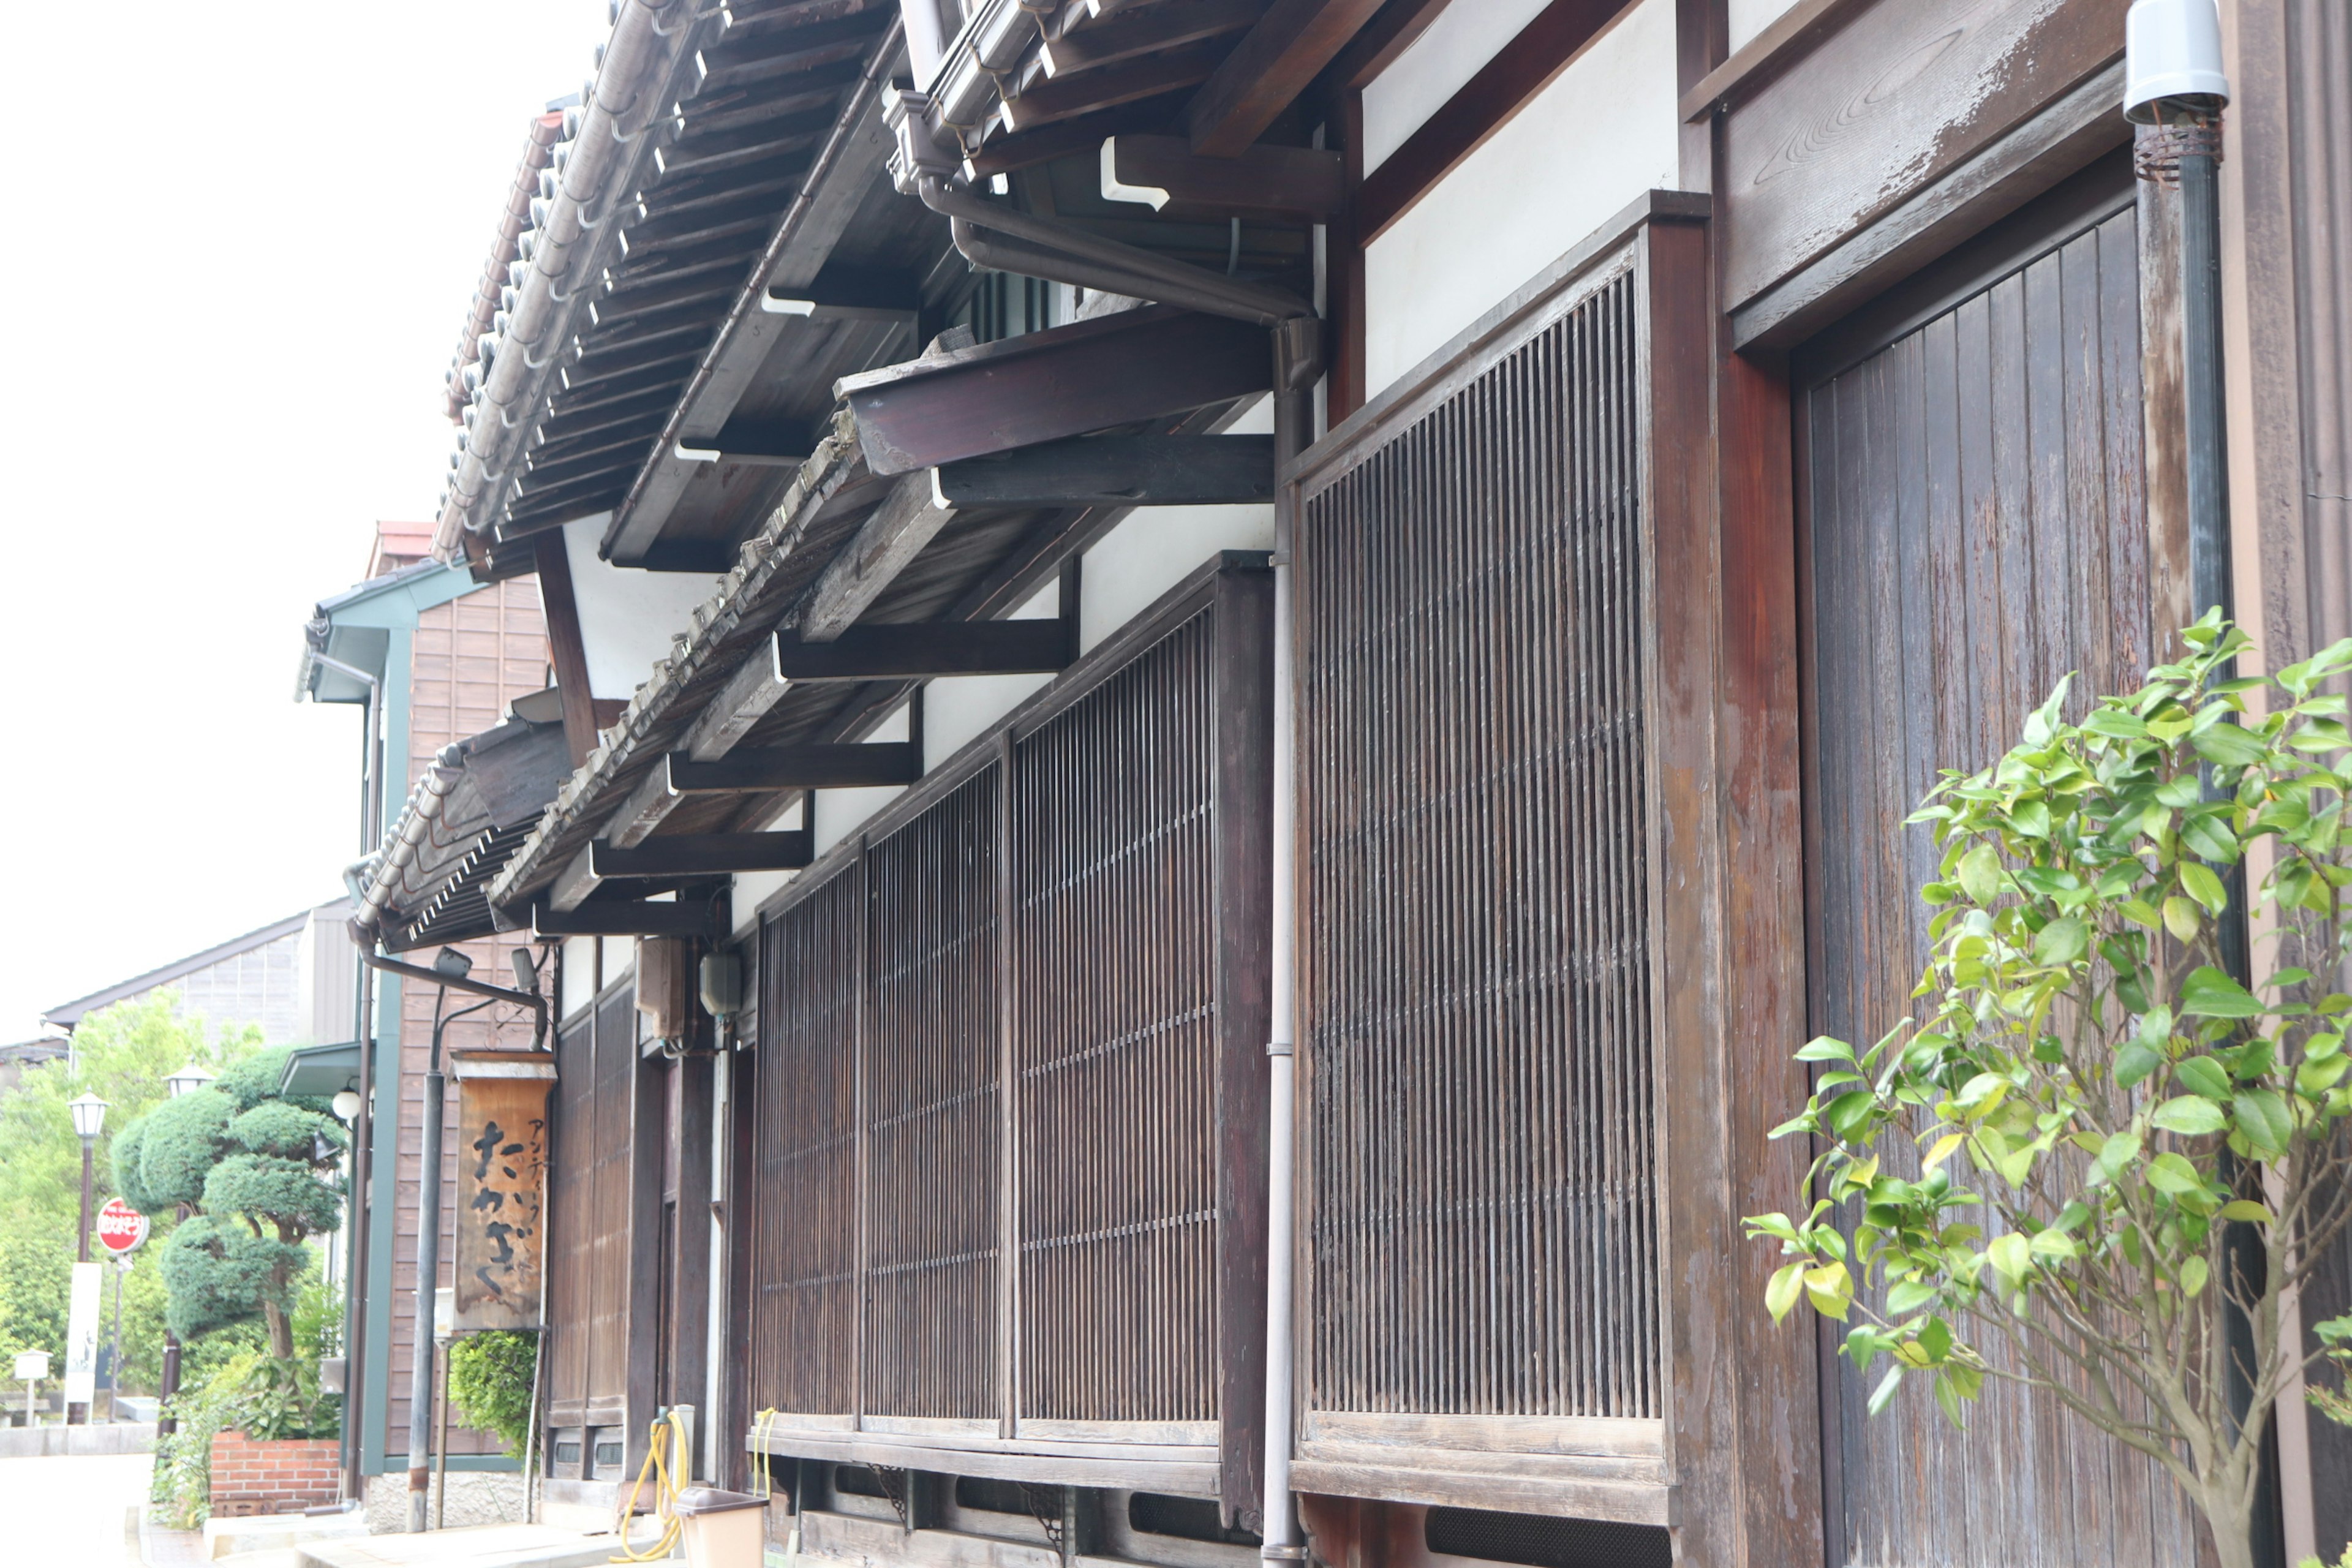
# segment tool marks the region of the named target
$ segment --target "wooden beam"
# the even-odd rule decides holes
[[[1108,136],[1136,132],[1165,131],[1181,107],[1189,89],[1180,89],[1086,116],[1060,121],[1024,134],[998,134],[966,154],[962,166],[967,184],[983,187],[993,176],[1076,154],[1094,153]]]
[[[1360,90],[1386,69],[1427,30],[1452,0],[1390,0],[1335,58],[1331,68],[1331,84],[1343,90]]]
[[[570,570],[565,537],[559,529],[540,532],[533,541],[534,560],[550,646],[550,659],[555,671],[565,738],[573,769],[581,767],[596,743],[597,729],[584,654],[584,645]]]
[[[761,307],[765,311],[818,321],[851,320],[911,322],[921,308],[919,280],[908,275],[880,268],[835,267],[824,269],[814,279],[804,282],[772,282],[762,297]]]
[[[1186,4],[1161,6],[1114,18],[1046,40],[1040,50],[1040,60],[1050,79],[1158,54],[1169,49],[1244,30],[1256,22],[1265,9],[1259,0],[1192,0]]]
[[[1381,0],[1275,0],[1258,24],[1223,60],[1186,108],[1185,125],[1193,152],[1206,156],[1233,158],[1246,150],[1353,38],[1380,8]]]
[[[776,678],[772,660],[755,652],[741,662],[718,694],[706,705],[688,732],[682,750],[690,759],[706,760],[724,755],[768,713],[789,689],[789,683]]]
[[[804,642],[824,643],[841,636],[954,516],[954,508],[935,497],[928,474],[908,474],[898,481],[817,579],[800,619],[799,633]]]
[[[1033,507],[1236,504],[1271,501],[1274,497],[1274,443],[1271,436],[1142,436],[1083,437],[970,459],[931,469],[931,486],[935,498],[956,507],[1004,506]]]
[[[698,761],[680,752],[667,754],[663,771],[669,792],[677,795],[761,793],[792,789],[864,787],[911,784],[923,775],[923,757],[919,742],[825,743],[753,748],[739,751],[712,761]]]
[[[1208,81],[1226,51],[1223,41],[1213,39],[1176,48],[1160,55],[1085,72],[1041,80],[1001,103],[1000,120],[1007,132],[1017,133]]]
[[[920,679],[957,676],[1060,671],[1071,662],[1069,624],[1060,619],[856,626],[831,642],[805,643],[779,633],[773,643],[778,675],[792,680],[840,682],[876,679]]]
[[[1554,0],[1363,180],[1357,205],[1358,242],[1367,247],[1558,77],[1572,58],[1629,6],[1623,0]]]
[[[660,878],[803,868],[813,858],[813,835],[805,828],[777,831],[681,835],[651,837],[634,847],[620,847],[600,839],[590,846],[591,872],[601,880]]]
[[[1232,160],[1195,155],[1183,137],[1127,135],[1105,139],[1101,153],[1101,193],[1106,200],[1138,203],[1176,216],[1213,214],[1327,220],[1340,212],[1345,197],[1343,158],[1338,151],[1258,144]]]
[[[1272,357],[1264,328],[1155,304],[841,379],[834,390],[856,414],[861,448],[876,475],[894,475],[1126,424],[1146,421],[1271,389]]]
[[[530,914],[532,939],[566,936],[651,936],[712,937],[719,926],[707,902],[698,898],[691,901],[591,901],[571,910],[558,910],[544,903],[534,904]]]

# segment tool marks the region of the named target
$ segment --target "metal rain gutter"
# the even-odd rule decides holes
[[[527,449],[551,381],[573,340],[572,326],[603,275],[604,264],[651,152],[655,130],[669,117],[677,95],[673,89],[680,69],[697,58],[691,46],[698,22],[722,12],[698,10],[698,0],[621,0],[615,23],[552,197],[532,232],[530,259],[503,337],[484,348],[486,363],[471,405],[473,413],[435,534],[434,552],[443,562],[455,559],[462,531],[482,530]]]

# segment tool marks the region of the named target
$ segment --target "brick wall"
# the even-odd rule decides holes
[[[339,1443],[333,1439],[254,1441],[238,1431],[217,1433],[211,1441],[210,1511],[217,1519],[299,1512],[307,1508],[332,1504],[339,1499]]]

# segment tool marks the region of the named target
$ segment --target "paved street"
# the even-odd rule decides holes
[[[0,1560],[16,1568],[112,1568],[137,1561],[135,1541],[125,1541],[125,1511],[143,1500],[152,1461],[149,1454],[121,1456],[0,1459],[0,1520],[5,1520],[6,1538]]]

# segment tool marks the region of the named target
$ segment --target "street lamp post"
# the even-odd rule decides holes
[[[178,1393],[181,1369],[182,1346],[167,1321],[158,1393],[159,1401],[158,1435],[168,1436],[176,1432],[176,1420],[169,1412],[170,1402]],[[172,1099],[208,1086],[217,1076],[193,1061],[165,1077],[164,1083]],[[186,1217],[186,1205],[181,1205],[176,1217]]]
[[[91,1263],[90,1249],[95,1143],[101,1131],[108,1102],[89,1091],[68,1102],[71,1122],[82,1144],[81,1205],[78,1238],[78,1266]],[[90,1412],[88,1400],[69,1402],[67,1413],[68,1425],[86,1425]],[[94,1339],[96,1324],[88,1325]],[[69,1329],[82,1326],[69,1323]]]

